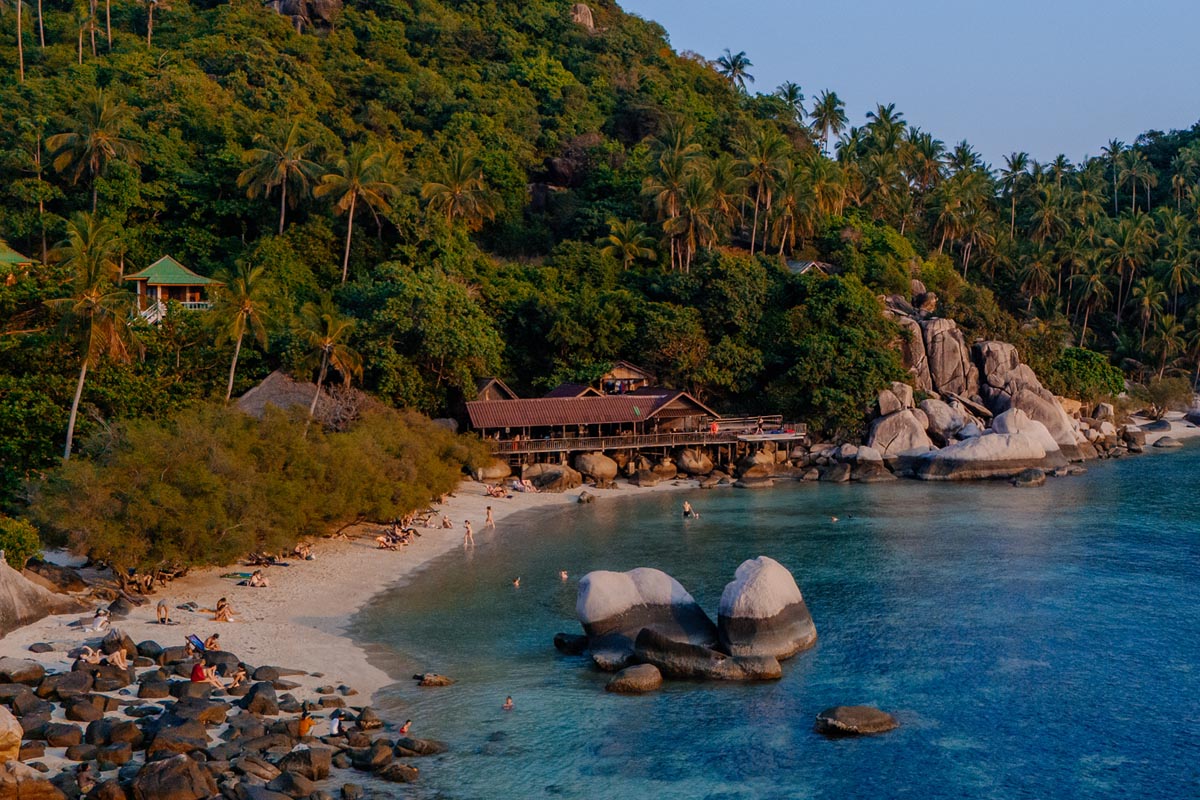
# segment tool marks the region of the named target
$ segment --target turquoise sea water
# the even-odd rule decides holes
[[[354,622],[355,637],[378,648],[380,663],[399,679],[425,669],[451,675],[460,682],[449,689],[418,689],[407,679],[384,691],[389,716],[413,719],[413,734],[446,740],[453,753],[422,763],[421,782],[405,796],[451,798],[791,798],[824,797],[1013,798],[1200,798],[1200,446],[1096,465],[1085,477],[1052,480],[1042,489],[901,482],[868,486],[789,484],[767,491],[675,492],[517,516],[501,537],[477,533],[478,547],[444,557],[405,586],[378,597]],[[560,656],[550,643],[555,631],[580,631],[573,614],[577,578],[589,570],[655,566],[675,576],[715,618],[717,599],[741,560],[764,553],[793,570],[818,628],[819,643],[785,664],[781,682],[743,685],[673,683],[646,697],[620,697],[602,691],[607,677],[585,659]],[[815,713],[836,704],[871,704],[896,713],[902,727],[886,736],[829,742],[811,731]],[[704,516],[685,523],[677,510],[688,498]],[[515,711],[500,710],[505,695],[513,695]]]

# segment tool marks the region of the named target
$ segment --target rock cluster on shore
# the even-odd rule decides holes
[[[742,681],[778,679],[783,674],[779,662],[813,645],[817,633],[794,578],[781,564],[764,556],[744,562],[723,592],[716,626],[695,600],[675,579],[657,569],[639,568],[624,573],[601,571],[589,573],[580,581],[576,611],[586,635],[557,634],[555,648],[572,656],[588,653],[600,669],[619,672],[608,687],[611,692],[638,693],[657,688],[663,678]]]
[[[287,678],[304,673],[273,666],[252,667],[226,651],[209,651],[200,658],[227,682],[239,667],[247,671],[247,681],[227,690],[189,680],[195,661],[183,647],[164,647],[151,640],[135,644],[124,634],[114,629],[93,645],[106,655],[123,651],[130,665],[92,664],[78,658],[67,672],[51,673],[34,660],[0,657],[0,796],[33,800],[62,800],[81,796],[78,764],[90,765],[87,780],[96,782],[88,796],[114,800],[197,800],[218,796],[232,800],[281,800],[285,798],[330,798],[331,777],[353,769],[385,781],[407,783],[416,779],[419,771],[410,760],[444,752],[442,743],[405,737],[387,738],[383,723],[369,706],[347,707],[346,698],[356,693],[348,687],[319,686],[315,697],[303,702],[292,694],[300,685]],[[339,792],[343,798],[363,797],[361,786],[344,780]],[[308,712],[321,727],[301,736],[301,712]],[[329,736],[329,722],[318,717],[333,714],[342,717],[342,732]],[[56,771],[41,760],[52,755],[65,765]]]

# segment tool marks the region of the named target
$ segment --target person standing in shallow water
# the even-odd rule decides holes
[[[493,510],[491,506],[487,506],[486,510],[485,529],[495,529],[495,523],[493,514]]]
[[[464,521],[465,530],[463,542],[464,546],[470,545],[474,545],[473,532],[472,526],[470,520]]]

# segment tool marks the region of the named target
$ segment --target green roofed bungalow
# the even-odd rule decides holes
[[[11,284],[15,282],[19,273],[24,273],[31,267],[36,264],[36,260],[23,255],[12,249],[4,241],[0,239],[0,273],[4,274],[6,283]]]
[[[140,312],[149,322],[157,322],[165,313],[166,303],[174,301],[192,310],[206,310],[212,307],[208,292],[220,282],[195,273],[169,256],[164,256],[147,267],[132,275],[125,276],[125,280],[136,284],[136,291]]]

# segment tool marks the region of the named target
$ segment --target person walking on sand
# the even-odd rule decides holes
[[[471,523],[469,520],[465,520],[464,523],[465,530],[463,542],[464,546],[475,544],[473,537],[473,531]]]
[[[486,510],[485,529],[493,529],[496,527],[492,507],[487,505]]]
[[[169,609],[166,598],[161,598],[156,607],[157,620],[158,624],[170,624]]]

